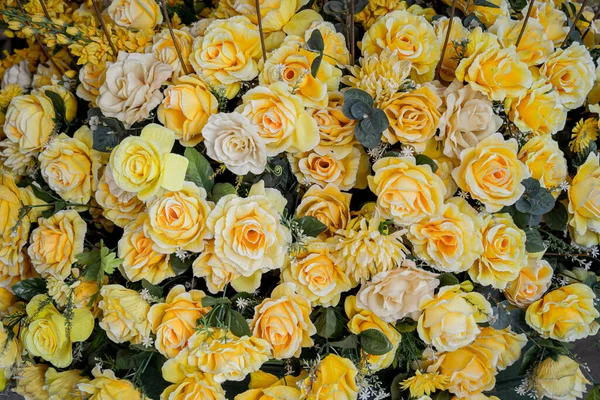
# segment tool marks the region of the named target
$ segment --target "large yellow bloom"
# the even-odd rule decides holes
[[[315,374],[315,379],[308,377],[300,383],[302,395],[301,399],[310,400],[342,400],[357,399],[359,388],[356,381],[358,372],[352,361],[334,354],[329,354],[319,364]]]
[[[394,11],[379,19],[369,28],[362,39],[361,48],[364,55],[368,55],[381,53],[385,49],[396,52],[397,58],[409,60],[412,64],[412,78],[420,83],[429,81],[433,79],[436,66],[441,55],[441,44],[436,36],[432,26],[424,17],[415,15],[407,11]]]
[[[99,326],[104,329],[109,339],[116,343],[123,343],[129,341],[134,344],[140,344],[144,339],[149,337],[151,328],[150,323],[147,318],[150,308],[150,304],[140,297],[140,293],[117,284],[103,285],[99,293],[102,299],[99,303],[99,307],[102,311],[102,318],[99,323]]]
[[[591,288],[584,284],[576,283],[550,291],[539,300],[529,306],[526,313],[526,323],[544,337],[567,342],[571,342],[597,333],[600,327],[596,320],[600,315],[594,304],[596,297]]]
[[[36,295],[27,305],[26,309],[30,322],[21,332],[20,337],[24,347],[31,355],[43,358],[59,368],[69,367],[73,359],[72,352],[72,343],[84,341],[91,335],[94,325],[94,318],[89,310],[77,308],[72,310],[72,315],[67,318],[56,309],[47,295]]]
[[[489,327],[485,327],[481,331],[471,346],[476,348],[489,355],[489,359],[492,364],[498,371],[502,371],[520,359],[522,349],[527,343],[527,337],[524,333],[518,334],[514,333],[509,327],[499,330]]]
[[[46,372],[45,377],[48,392],[50,397],[49,400],[83,400],[85,397],[83,393],[78,387],[78,383],[84,383],[89,382],[88,378],[82,376],[80,370],[67,370],[59,372],[53,368],[49,368]]]
[[[220,384],[216,382],[211,374],[204,374],[200,372],[196,372],[193,376],[186,377],[182,380],[175,382],[164,390],[161,394],[161,400],[184,400],[191,399],[214,400],[226,400],[225,393]]]
[[[39,92],[15,97],[11,102],[6,112],[6,117],[4,125],[4,133],[9,140],[18,144],[20,152],[34,156],[37,155],[48,141],[53,131],[55,114],[51,100],[43,94]]]
[[[118,25],[133,29],[152,29],[157,25],[162,23],[163,17],[158,4],[152,0],[114,0],[108,8],[107,12],[111,19]]]
[[[551,283],[553,275],[553,270],[550,264],[546,261],[535,255],[529,254],[528,263],[521,269],[517,278],[509,283],[504,291],[504,295],[511,304],[521,308],[525,308],[538,299],[547,291]]]
[[[90,400],[117,399],[141,400],[142,396],[140,392],[130,381],[117,378],[112,370],[108,369],[102,371],[98,365],[92,371],[93,379],[88,382],[83,382],[78,384],[78,389],[82,392],[86,394],[86,398]]]
[[[591,246],[599,244],[598,234],[600,234],[600,157],[591,152],[585,163],[579,167],[576,174],[571,183],[568,194],[569,199],[568,210],[571,217],[569,224],[573,231],[573,238],[576,243],[583,246]]]
[[[38,400],[50,400],[45,381],[45,374],[48,368],[48,364],[38,364],[26,363],[20,370],[19,379],[16,380],[17,384],[15,391],[24,397]]]
[[[562,399],[575,400],[579,398],[583,398],[587,386],[591,383],[586,379],[577,362],[569,357],[563,355],[559,355],[556,360],[549,357],[544,360],[535,368],[534,375],[534,379],[535,389],[539,397],[547,397],[551,399]]]
[[[541,186],[551,190],[556,188],[567,180],[568,173],[566,160],[564,154],[560,149],[558,143],[549,135],[544,135],[531,138],[521,148],[518,155],[519,159],[530,171],[531,177],[539,181]],[[559,196],[559,191],[552,191],[555,197]]]
[[[325,236],[332,236],[338,229],[345,229],[350,219],[350,204],[351,194],[343,192],[336,186],[332,184],[328,184],[323,188],[317,185],[311,186],[304,194],[296,212],[299,217],[306,216],[312,216],[328,227],[322,234]]]
[[[248,390],[235,396],[235,400],[302,400],[302,395],[297,385],[300,380],[305,379],[306,373],[304,372],[297,376],[288,375],[280,379],[274,375],[261,371],[251,373],[251,376]]]
[[[343,114],[342,108],[344,97],[341,92],[329,92],[328,97],[328,103],[326,107],[313,108],[308,110],[317,123],[320,136],[320,140],[314,151],[321,155],[325,155],[331,151],[338,157],[342,158],[352,151],[353,146],[356,142],[354,134],[355,121],[348,118]]]
[[[520,60],[524,62],[529,66],[536,66],[542,64],[554,50],[554,45],[552,41],[548,39],[545,33],[544,28],[538,20],[530,18],[522,35],[521,40],[516,50]],[[500,44],[504,47],[515,45],[523,29],[523,21],[514,20],[506,16],[499,16],[496,20],[493,26],[490,27],[489,32],[496,34]]]
[[[177,78],[185,74],[184,68],[178,56],[173,39],[168,29],[164,29],[152,38],[152,44],[148,47],[148,51],[154,54],[155,58],[162,63],[169,64],[173,69],[173,77]],[[188,32],[178,29],[172,29],[173,33],[176,39],[177,45],[185,64],[188,73],[192,70],[189,58],[192,48],[193,38]]]
[[[194,276],[204,278],[209,292],[215,294],[223,290],[227,284],[231,283],[237,278],[242,275],[236,271],[234,266],[224,262],[216,256],[214,249],[214,239],[209,239],[206,243],[205,247],[200,255],[193,262],[192,267]],[[251,292],[257,289],[260,283],[260,278],[261,272],[256,272],[258,282],[254,282],[256,287],[247,290]]]

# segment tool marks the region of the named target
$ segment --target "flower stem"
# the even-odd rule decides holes
[[[112,41],[112,39],[108,30],[102,18],[102,16],[96,0],[92,0],[92,3],[98,20],[105,35],[113,53],[114,57],[117,57],[118,53],[116,48]]]
[[[260,10],[260,2],[259,0],[255,0],[255,4],[257,17],[258,26],[260,37],[261,46],[262,52],[262,57],[264,62],[266,62],[267,58],[266,52],[266,48],[263,29],[262,22],[262,18]]]
[[[189,74],[186,64],[179,47],[179,44],[173,30],[172,24],[168,13],[165,0],[161,0],[161,4],[164,16],[167,23],[168,29],[173,42],[173,44],[185,75]]]
[[[515,44],[515,48],[518,49],[518,47],[524,34],[526,27],[531,15],[535,0],[530,0],[529,6],[520,32],[519,35]]]
[[[587,4],[587,0],[583,0],[580,8],[576,15],[568,32],[562,44],[561,43],[561,48],[565,46],[567,43],[570,36],[572,32],[580,18]]]
[[[441,56],[438,64],[436,68],[435,75],[438,79],[442,79],[441,78],[440,74],[445,54],[450,37],[455,13],[457,0],[453,0],[452,2],[450,15],[448,23],[447,30],[442,48]]]

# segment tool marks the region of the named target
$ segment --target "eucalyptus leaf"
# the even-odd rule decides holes
[[[323,59],[323,54],[320,54],[312,61],[311,66],[311,74],[313,78],[316,78],[321,64]],[[319,30],[314,30],[317,31]]]
[[[93,131],[92,138],[93,136],[93,149],[97,151],[104,152],[109,152],[113,149],[118,145],[120,141],[120,137],[116,131],[107,126],[99,125]]]
[[[531,253],[535,253],[540,252],[545,250],[545,248],[542,237],[538,230],[533,228],[525,228],[526,238],[526,248],[527,252]]]
[[[344,102],[355,100],[359,100],[363,102],[369,106],[369,107],[373,107],[374,101],[371,95],[364,91],[360,89],[355,88],[351,88],[344,91]]]
[[[339,1],[331,0],[333,1],[328,1],[323,7],[323,11],[328,14],[331,15],[335,16],[345,12],[346,10],[345,6],[340,2]]]
[[[546,216],[545,221],[549,228],[553,230],[559,231],[563,232],[566,228],[568,220],[568,215],[566,207],[560,202],[556,202],[554,207]]]
[[[362,128],[360,122],[363,122],[362,120],[356,125],[354,129],[354,134],[359,143],[368,148],[372,148],[377,146],[381,143],[382,132],[378,133],[375,133],[371,131],[366,131]]]
[[[350,113],[353,119],[357,120],[361,120],[368,117],[371,112],[372,108],[362,101],[355,101],[351,103],[350,109]]]

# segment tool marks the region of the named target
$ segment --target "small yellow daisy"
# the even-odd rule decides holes
[[[595,141],[598,137],[598,118],[589,118],[585,120],[583,118],[578,122],[573,130],[572,139],[569,144],[569,147],[572,152],[580,152],[589,146],[590,142]]]
[[[414,376],[403,381],[400,385],[403,390],[409,389],[410,391],[411,397],[418,398],[425,395],[429,395],[437,390],[445,390],[449,381],[449,377],[445,375],[436,372],[430,373],[422,373],[417,369],[415,376]]]

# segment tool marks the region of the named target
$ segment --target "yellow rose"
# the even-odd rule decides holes
[[[182,189],[178,191],[167,191],[147,203],[148,217],[144,223],[144,233],[154,242],[153,249],[164,254],[170,254],[175,252],[179,249],[194,252],[201,252],[204,246],[204,240],[212,236],[208,229],[206,221],[211,210],[211,204],[206,199],[207,195],[205,189],[197,186],[191,182],[185,182]]]
[[[174,143],[175,137],[172,131],[157,124],[148,124],[142,131],[140,136],[130,136],[126,138],[110,153],[110,166],[114,181],[120,188],[126,191],[136,193],[140,200],[148,200],[157,194],[161,187],[168,190],[177,191],[182,189],[188,161],[185,157],[170,153]]]
[[[539,181],[541,186],[550,189],[556,198],[561,192],[553,190],[567,180],[568,173],[567,168],[567,162],[562,151],[561,151],[557,142],[549,135],[544,135],[531,138],[521,148],[518,155],[519,159],[530,171],[531,177]]]
[[[484,95],[468,85],[464,86],[461,82],[454,80],[444,93],[446,109],[439,119],[440,138],[443,142],[443,154],[453,159],[459,160],[461,152],[468,148],[474,147],[481,141],[498,131],[504,122],[493,110],[491,101]]]
[[[480,332],[477,323],[482,323],[487,321],[492,312],[491,304],[480,294],[473,292],[467,293],[462,291],[459,285],[442,287],[435,296],[424,296],[419,303],[419,309],[422,313],[419,318],[417,328],[420,337],[425,343],[433,345],[438,351],[450,352],[472,343]]]
[[[86,395],[85,399],[92,400],[115,399],[124,400],[142,400],[142,396],[140,392],[130,381],[117,378],[112,370],[108,369],[103,370],[97,365],[92,371],[94,378],[88,382],[83,382],[78,384],[78,389]]]
[[[49,366],[45,364],[28,364],[19,369],[19,379],[16,379],[17,386],[16,386],[15,391],[26,398],[38,400],[49,400],[49,396],[45,382],[45,374]]]
[[[100,289],[97,280],[88,280],[84,278],[81,278],[74,286],[74,302],[77,308],[88,308],[94,317],[98,317],[100,311],[98,307],[99,299],[97,295]],[[105,277],[103,284],[108,283],[108,277]]]
[[[40,218],[38,221],[39,226],[32,232],[28,249],[28,253],[35,270],[43,276],[53,275],[64,279],[68,277],[71,272],[71,266],[76,260],[76,256],[84,251],[84,240],[87,228],[86,223],[75,210],[64,210],[54,214],[48,218]]]
[[[520,95],[533,84],[533,77],[526,64],[520,60],[515,48],[513,45],[503,49],[496,46],[486,47],[484,45],[481,50],[472,55],[462,59],[459,63],[456,72],[456,78],[460,81],[465,81],[474,89],[488,96],[489,100],[502,101],[507,97],[516,97]]]
[[[242,104],[235,110],[248,118],[258,127],[258,134],[265,140],[267,151],[267,156],[275,156],[283,151],[295,152],[312,150],[319,142],[319,132],[316,121],[312,117],[309,112],[305,111],[301,98],[290,92],[291,88],[285,82],[276,82],[266,86],[258,86],[246,92],[242,97]]]
[[[298,382],[306,377],[306,373],[304,372],[297,376],[288,375],[280,379],[274,375],[261,371],[251,373],[250,383],[248,384],[249,390],[239,394],[235,398],[235,400],[302,400],[302,395],[298,387]]]
[[[412,64],[412,78],[417,82],[421,83],[433,80],[436,66],[441,55],[441,44],[435,34],[433,27],[424,17],[415,15],[407,11],[394,11],[377,20],[366,32],[362,40],[361,48],[364,55],[376,54],[381,53],[384,49],[388,49],[392,52],[398,50],[396,54],[399,59],[409,60]]]
[[[365,8],[355,15],[355,21],[361,23],[365,30],[369,29],[380,17],[388,14],[393,11],[400,10],[407,10],[407,5],[405,1],[389,0],[369,0]]]
[[[9,332],[4,326],[2,322],[0,322],[0,344],[2,351],[0,354],[0,368],[6,369],[7,368],[11,368],[17,361],[20,357],[20,344],[16,337],[9,338]]]
[[[103,64],[94,64],[88,61],[79,71],[79,79],[80,83],[77,87],[76,92],[77,96],[86,101],[90,102],[94,105],[99,94],[100,88],[104,84],[106,66]]]
[[[168,29],[164,29],[152,38],[152,45],[146,48],[146,52],[150,52],[154,54],[155,58],[162,63],[169,64],[173,69],[173,77],[177,78],[183,75],[187,75],[185,71],[189,74],[192,70],[189,59],[192,48],[193,38],[188,32],[178,29],[172,29],[176,39],[179,51],[185,63],[185,67],[182,65],[174,45],[173,39]]]
[[[322,234],[329,237],[334,235],[337,230],[341,229],[345,229],[350,219],[350,207],[351,194],[343,192],[336,186],[332,184],[327,184],[323,189],[318,185],[311,186],[304,194],[301,201],[296,210],[298,217],[309,216],[314,217],[328,228]]]
[[[480,142],[474,147],[465,150],[461,152],[460,166],[454,169],[452,173],[453,178],[461,189],[470,193],[473,198],[480,201],[485,205],[488,212],[495,212],[500,210],[503,206],[512,205],[519,199],[526,189],[520,182],[529,177],[529,172],[523,163],[517,158],[518,142],[514,139],[505,140],[501,133],[495,133]]]
[[[193,334],[188,341],[188,350],[179,353],[177,357],[168,361],[176,364],[182,359],[187,358],[187,362],[199,369],[205,373],[213,375],[215,381],[221,383],[227,380],[234,381],[242,381],[248,373],[258,371],[260,366],[270,358],[270,345],[266,340],[251,336],[237,337],[224,329],[206,328]],[[170,367],[166,363],[163,370]]]
[[[49,186],[66,201],[87,205],[98,182],[98,172],[101,166],[101,154],[92,149],[92,132],[86,125],[76,131],[73,137],[62,134],[50,141],[49,145],[42,151],[38,159],[42,176]]]
[[[9,310],[17,301],[16,297],[11,290],[0,286],[0,316],[7,314]],[[2,362],[0,360],[0,369]],[[0,339],[0,343],[2,342]]]
[[[585,163],[578,167],[577,173],[571,183],[568,193],[569,202],[568,209],[570,216],[569,225],[572,229],[574,233],[574,241],[580,245],[590,247],[599,244],[598,234],[600,234],[600,157],[591,152]]]
[[[169,386],[161,393],[160,400],[184,400],[191,399],[214,400],[226,400],[225,393],[220,384],[216,382],[211,375],[198,372],[192,377],[187,377],[184,379]]]
[[[442,101],[433,86],[424,85],[410,92],[401,92],[396,95],[385,105],[383,109],[387,116],[390,123],[390,127],[383,132],[383,140],[393,145],[398,142],[407,145],[413,146],[417,152],[421,152],[425,150],[427,141],[435,135],[440,121],[441,114],[439,109],[442,105]]]
[[[152,332],[156,335],[155,346],[159,352],[169,358],[174,358],[182,349],[186,347],[188,339],[195,331],[196,325],[196,321],[210,310],[202,306],[202,298],[206,295],[200,290],[191,290],[186,293],[184,285],[178,285],[171,288],[164,303],[163,302],[152,305],[148,314],[148,319],[152,327]]]
[[[48,296],[44,295],[36,295],[27,305],[26,311],[30,321],[29,325],[21,330],[20,337],[24,347],[31,355],[43,358],[59,368],[69,367],[73,359],[72,352],[72,343],[84,341],[91,335],[94,325],[94,318],[89,310],[77,308],[72,310],[72,315],[68,318],[59,313]]]
[[[567,23],[567,17],[564,12],[556,8],[553,2],[535,1],[534,3],[530,18],[535,18],[541,24],[548,39],[552,41],[557,48],[561,45],[569,30]],[[525,16],[527,12],[526,7],[522,11],[523,15]]]
[[[358,373],[357,369],[352,361],[346,358],[333,354],[329,354],[322,360],[318,366],[314,377],[307,377],[300,385],[302,393],[302,399],[309,400],[357,400],[359,389],[356,380]]]
[[[49,396],[49,400],[82,400],[85,398],[83,393],[79,390],[78,385],[80,383],[85,383],[90,380],[81,376],[81,370],[68,370],[60,372],[56,371],[54,368],[50,368],[46,371],[45,380]]]
[[[323,57],[323,61],[335,66],[345,67],[346,65],[350,64],[350,55],[346,44],[346,40],[343,34],[337,31],[334,25],[330,22],[320,20],[316,20],[310,25],[309,29],[305,31],[304,36],[305,41],[309,40],[314,30],[318,29],[320,31],[324,41]]]
[[[442,207],[441,214],[425,218],[421,222],[410,225],[407,236],[413,247],[413,252],[421,259],[425,261],[432,267],[442,271],[456,273],[468,270],[483,252],[482,238],[480,230],[483,224],[483,220],[471,206],[464,200],[458,197],[452,199]]]
[[[0,261],[0,288],[6,289],[12,293],[12,286],[22,280],[30,278],[37,274],[32,267],[31,262],[25,248],[21,252],[17,253],[16,261],[7,263]]]
[[[560,48],[556,50],[540,68],[540,74],[547,79],[558,93],[560,99],[564,107],[568,109],[574,109],[580,107],[583,103],[588,93],[593,88],[595,79],[595,67],[594,62],[585,46],[575,42],[565,49]]]
[[[284,27],[292,18],[295,14],[295,12],[308,2],[305,0],[267,0],[260,3],[260,11],[263,29],[267,33],[281,31]],[[249,18],[252,23],[257,25],[258,23],[256,8],[256,3],[252,0],[239,0],[234,2],[232,9],[239,14]]]
[[[336,185],[340,190],[349,190],[353,188],[366,188],[366,177],[369,171],[369,159],[363,147],[359,145],[355,145],[351,149],[344,157],[338,158],[334,152],[330,151],[323,155],[315,151],[300,153],[289,153],[287,154],[292,170],[299,182],[310,184],[311,183],[320,185],[322,187],[332,184]]]
[[[180,77],[170,86],[165,91],[165,97],[162,102],[157,111],[158,118],[165,127],[174,131],[176,137],[183,146],[192,147],[203,141],[202,130],[211,115],[217,113],[218,109],[218,101],[204,81],[194,74]]]
[[[385,157],[378,160],[373,166],[374,176],[368,176],[369,187],[377,196],[377,205],[383,218],[392,218],[395,224],[406,226],[420,221],[427,217],[440,214],[446,190],[445,186],[442,180],[432,172],[430,165],[417,165],[414,157]]]
[[[500,330],[495,329],[491,327],[484,327],[481,331],[471,346],[477,348],[483,352],[490,355],[489,359],[493,366],[497,371],[501,371],[512,365],[521,358],[521,350],[527,343],[527,337],[524,333],[518,334],[511,331],[510,327]]]
[[[516,226],[509,214],[495,214],[485,217],[482,233],[483,243],[483,254],[469,270],[469,275],[474,281],[483,285],[490,285],[497,289],[505,289],[510,281],[517,279],[520,271],[527,262],[527,253],[525,249],[526,236],[524,232]]]
[[[126,225],[122,236],[118,243],[118,255],[122,260],[122,264],[119,268],[127,279],[134,282],[144,279],[155,285],[160,283],[166,279],[175,276],[175,272],[172,267],[169,261],[169,255],[159,252],[154,249],[154,242],[144,231],[144,226],[148,217],[147,213],[140,213],[137,219]]]
[[[435,363],[428,367],[428,372],[436,372],[450,377],[450,382],[448,386],[448,391],[456,395],[460,398],[474,399],[477,394],[492,389],[495,385],[496,380],[495,377],[496,371],[486,353],[484,353],[475,346],[467,346],[445,353],[441,354]]]
[[[111,2],[107,10],[108,15],[117,25],[132,29],[154,29],[155,25],[160,25],[163,21],[163,17],[160,9],[158,3],[152,0],[116,0]]]
[[[342,159],[348,152],[352,151],[352,147],[356,142],[354,135],[354,129],[356,121],[348,119],[343,113],[342,108],[344,97],[342,92],[329,92],[327,107],[308,109],[317,124],[320,136],[320,140],[314,151],[321,155],[325,155],[330,151],[332,151]]]
[[[130,222],[136,219],[139,213],[145,211],[145,204],[137,197],[135,193],[129,192],[122,189],[118,186],[114,179],[111,167],[108,164],[104,169],[102,176],[99,181],[97,189],[95,193],[95,200],[102,209],[102,215],[107,219],[119,227],[123,228]]]
[[[254,337],[263,339],[270,345],[273,358],[282,359],[294,357],[299,357],[303,347],[312,347],[313,343],[311,337],[317,330],[310,319],[311,307],[310,299],[296,293],[295,284],[290,282],[281,284],[274,289],[271,296],[255,307],[255,313],[250,325]]]
[[[3,130],[8,140],[18,145],[19,152],[29,155],[33,157],[37,155],[48,141],[54,129],[54,125],[55,112],[51,100],[39,92],[36,92],[31,94],[18,96],[13,99],[7,109]]]
[[[544,28],[538,20],[530,18],[516,50],[520,60],[530,66],[535,66],[543,63],[554,50],[554,45],[552,41],[548,39],[545,33]],[[493,26],[490,27],[489,32],[497,35],[499,43],[505,48],[510,46],[515,45],[523,29],[523,21],[514,20],[507,16],[499,16],[496,20]]]
[[[458,51],[463,51],[463,46],[455,45],[468,39],[469,31],[463,26],[462,21],[459,17],[454,17],[452,25],[452,29],[446,49],[440,70],[440,78],[447,82],[451,82],[455,80],[455,71],[460,60]],[[434,30],[440,43],[444,43],[447,32],[449,21],[449,17],[440,17],[434,23]]]
[[[544,337],[566,342],[570,342],[596,334],[600,328],[600,324],[595,320],[600,314],[594,305],[596,297],[591,288],[581,283],[575,283],[554,290],[547,293],[539,300],[531,304],[526,310],[526,323]]]
[[[534,371],[534,378],[535,390],[540,398],[545,396],[551,399],[571,399],[575,400],[584,396],[586,391],[586,385],[592,384],[585,377],[578,364],[575,360],[563,355],[559,355],[555,361],[552,357],[548,357],[537,366]]]
[[[220,260],[216,255],[214,251],[214,239],[209,239],[206,243],[203,251],[194,261],[192,265],[193,273],[194,276],[204,278],[209,292],[215,294],[221,291],[223,291],[226,285],[231,283],[236,278],[240,276],[233,266]],[[260,283],[260,280],[255,288],[252,291],[256,289]]]
[[[140,293],[117,284],[103,285],[100,291],[101,299],[98,306],[103,312],[102,318],[99,322],[99,326],[104,329],[109,339],[116,343],[123,343],[129,341],[133,344],[140,344],[144,339],[149,337],[151,328],[150,324],[147,318],[150,308],[150,304],[140,297]]]
[[[509,283],[503,292],[505,296],[511,304],[521,308],[525,308],[538,299],[547,291],[551,283],[553,275],[553,270],[548,262],[534,255],[529,254],[528,263],[521,269],[517,278]]]
[[[241,86],[240,82],[253,80],[258,74],[258,66],[257,62],[261,55],[260,39],[258,29],[249,19],[243,16],[236,16],[226,19],[219,19],[210,23],[203,36],[197,37],[194,41],[190,61],[196,73],[206,79],[209,84],[218,87],[223,86],[228,98],[233,98],[239,91]]]
[[[328,90],[333,91],[338,89],[340,78],[342,74],[341,70],[327,62],[322,63],[315,78],[310,72],[312,63],[318,54],[307,50],[304,41],[296,36],[288,36],[279,47],[270,53],[259,76],[260,85],[267,86],[274,82],[283,81],[296,88],[296,94],[303,100],[303,104],[308,107],[323,107],[327,106]]]

